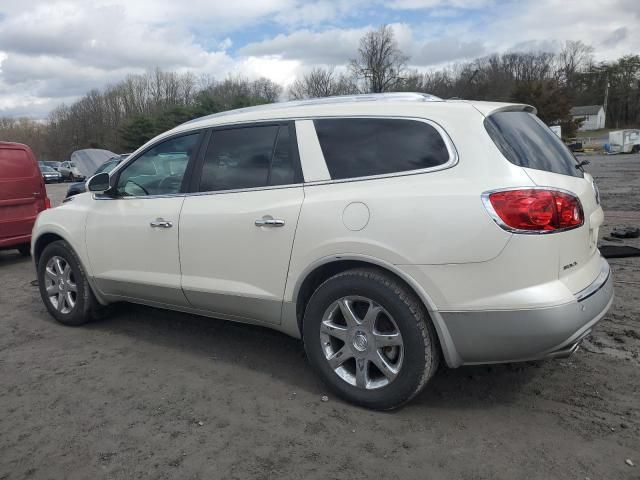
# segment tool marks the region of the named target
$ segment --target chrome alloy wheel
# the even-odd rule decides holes
[[[383,307],[369,298],[358,296],[347,296],[339,299],[331,304],[324,313],[320,329],[321,346],[326,359],[330,366],[338,376],[351,385],[365,389],[376,389],[386,386],[396,378],[401,370],[404,353],[402,336],[394,319]]]
[[[70,264],[63,258],[59,256],[52,256],[46,264],[44,279],[47,296],[53,307],[60,312],[64,314],[70,313],[74,308],[76,304],[77,294],[77,287],[73,273]]]

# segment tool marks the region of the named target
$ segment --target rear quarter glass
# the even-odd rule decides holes
[[[371,118],[314,119],[314,124],[323,155],[332,179],[354,178],[403,172],[437,167],[447,163],[451,158],[444,140],[438,131],[431,125],[425,122],[406,119]]]
[[[490,137],[506,159],[513,164],[523,167],[576,177],[583,177],[583,172],[577,166],[575,157],[557,136],[537,117],[531,113],[520,111],[508,111],[506,112],[496,112],[485,119],[484,124]]]

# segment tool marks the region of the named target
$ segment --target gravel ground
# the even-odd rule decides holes
[[[69,328],[56,324],[45,310],[31,281],[36,277],[31,262],[9,251],[0,254],[0,478],[261,478],[372,478],[487,479],[540,478],[611,479],[640,478],[640,258],[612,260],[616,293],[614,306],[582,348],[568,360],[441,370],[425,391],[408,406],[394,413],[373,413],[332,398],[322,402],[325,389],[311,372],[299,341],[269,330],[137,306],[119,306],[110,318],[81,328]],[[616,225],[640,226],[640,155],[608,157],[591,156],[589,168],[598,181],[607,218],[601,237]],[[54,204],[63,198],[66,185],[48,186]],[[640,239],[625,243],[640,246]]]

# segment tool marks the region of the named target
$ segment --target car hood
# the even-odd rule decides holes
[[[111,158],[117,156],[116,154],[110,151],[101,149],[84,149],[73,152],[70,159],[76,166],[79,172],[86,177],[92,176],[97,169],[106,161]]]

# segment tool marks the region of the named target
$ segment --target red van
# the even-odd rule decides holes
[[[0,141],[0,249],[17,249],[23,255],[29,255],[32,228],[38,213],[51,206],[46,192],[45,185],[34,155],[30,148],[24,144]]]

